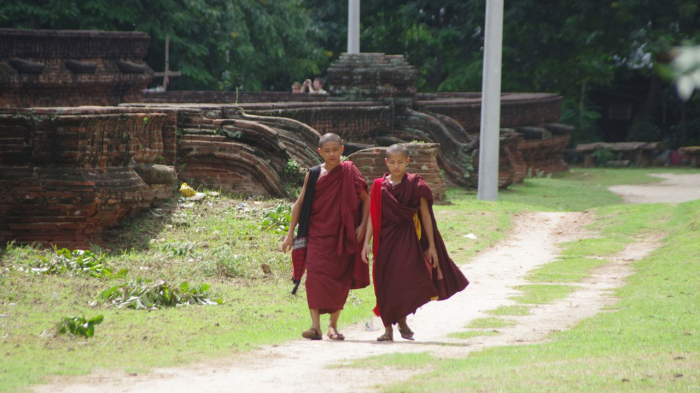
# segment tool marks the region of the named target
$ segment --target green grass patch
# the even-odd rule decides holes
[[[495,330],[487,330],[485,331],[474,330],[470,331],[458,332],[448,334],[448,337],[460,339],[469,339],[475,337],[480,337],[493,336],[501,334],[501,333]]]
[[[122,370],[143,373],[151,368],[185,364],[299,338],[300,332],[310,324],[303,286],[297,296],[290,295],[291,258],[279,251],[282,235],[263,226],[278,228],[287,210],[279,205],[290,202],[278,200],[252,200],[223,195],[191,205],[174,200],[126,222],[106,233],[104,245],[90,248],[114,273],[127,268],[127,277],[118,279],[69,276],[31,275],[17,270],[56,254],[53,250],[10,246],[0,252],[0,315],[0,392],[17,390],[53,375],[72,375],[89,373],[95,369]],[[448,189],[449,204],[435,207],[438,224],[451,256],[458,264],[465,263],[478,252],[505,238],[518,214],[531,211],[575,211],[601,206],[598,214],[606,221],[599,228],[605,236],[620,244],[630,242],[631,233],[650,232],[665,226],[682,225],[687,217],[672,216],[659,205],[621,209],[613,205],[620,200],[606,189],[611,185],[659,181],[645,175],[656,170],[576,170],[560,177],[527,179],[525,183],[501,192],[497,203],[476,200],[474,190]],[[210,297],[223,299],[225,304],[213,306],[190,306],[148,311],[121,309],[105,304],[94,304],[95,297],[105,288],[140,277],[145,279],[208,284]],[[71,315],[104,315],[104,320],[89,340],[47,335],[59,319]],[[371,318],[374,295],[372,288],[352,292],[341,318],[341,327]],[[592,246],[601,255],[614,254],[619,246],[591,243],[569,248],[568,257],[585,257]],[[405,364],[426,364],[433,361],[428,355],[420,354]],[[662,301],[668,296],[686,296],[669,290],[655,292]],[[656,285],[666,272],[661,271],[645,278]],[[698,261],[688,253],[686,261]],[[473,232],[476,241],[464,236]],[[263,264],[273,273],[265,274]],[[660,172],[684,172],[664,169]],[[693,209],[687,215],[698,214]]]
[[[223,195],[192,205],[175,201],[124,223],[122,227],[108,231],[105,245],[92,247],[92,251],[114,271],[127,269],[126,277],[119,279],[28,274],[16,268],[34,266],[35,262],[56,254],[53,250],[11,245],[0,252],[0,314],[8,314],[9,318],[0,318],[0,349],[4,355],[0,360],[0,391],[9,391],[40,382],[45,376],[86,374],[96,369],[121,370],[143,373],[150,368],[185,364],[300,338],[300,332],[310,325],[303,284],[297,296],[290,295],[291,259],[279,250],[283,235],[277,232],[282,200],[247,200]],[[435,206],[438,223],[452,258],[461,264],[477,252],[504,238],[511,225],[512,215],[523,210],[522,206],[478,201],[464,195],[453,199],[451,205]],[[96,296],[103,290],[140,277],[155,282],[208,284],[208,297],[225,301],[223,305],[189,306],[147,311],[117,308],[109,302],[95,304]],[[58,320],[67,315],[98,315],[105,317],[89,341],[48,336]],[[341,327],[369,319],[375,301],[372,287],[351,292],[340,321]],[[479,237],[476,241],[462,236],[473,232]],[[263,263],[272,270],[267,275],[262,268]]]
[[[697,290],[700,274],[700,201],[674,205],[629,205],[604,208],[603,221],[596,225],[603,232],[625,227],[631,222],[640,222],[653,210],[655,217],[662,218],[640,228],[638,232],[630,230],[626,235],[633,237],[651,229],[670,234],[664,239],[662,247],[646,258],[634,263],[635,274],[628,279],[628,284],[615,292],[620,299],[613,312],[601,313],[582,322],[573,329],[550,335],[551,342],[536,345],[501,347],[474,353],[462,359],[451,360],[429,359],[425,361],[435,365],[435,370],[384,388],[385,392],[545,391],[599,392],[604,391],[628,392],[651,391],[696,391],[700,385],[700,334],[696,331],[700,323],[700,294]]]
[[[501,306],[493,310],[492,309],[485,312],[492,315],[501,316],[522,316],[530,314],[530,307],[521,305],[512,305],[510,306]]]
[[[425,368],[435,361],[435,358],[427,353],[421,352],[419,353],[389,354],[369,357],[340,364],[328,366],[328,368],[348,368],[379,369],[388,367],[398,369],[402,369]]]
[[[575,286],[565,285],[558,285],[554,284],[550,285],[540,284],[534,284],[530,285],[525,285],[514,287],[524,293],[521,295],[512,297],[510,298],[518,303],[527,304],[544,304],[553,302],[565,298],[577,288]]]
[[[528,273],[527,280],[537,283],[558,282],[558,283],[579,282],[584,278],[588,276],[590,270],[599,266],[606,264],[607,260],[600,258],[560,258],[555,261],[539,268],[535,269]]]
[[[659,182],[664,180],[647,175],[657,173],[674,173],[678,174],[691,173],[697,173],[698,170],[669,168],[635,169],[572,168],[569,172],[560,173],[552,177],[536,178],[527,179],[523,184],[512,185],[508,189],[499,191],[499,200],[503,201],[531,206],[534,210],[557,211],[581,211],[592,208],[623,203],[621,198],[608,190],[609,186],[624,184],[643,184]]]
[[[469,328],[485,329],[494,328],[502,328],[516,325],[515,324],[515,321],[505,320],[501,318],[491,317],[485,318],[478,318],[471,321],[466,327]]]

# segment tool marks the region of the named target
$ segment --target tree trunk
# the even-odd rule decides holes
[[[651,120],[659,104],[659,100],[663,83],[661,79],[654,73],[651,78],[648,93],[643,106],[635,115],[633,124],[636,124],[644,120]]]

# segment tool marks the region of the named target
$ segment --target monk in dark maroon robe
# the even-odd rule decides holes
[[[394,145],[387,149],[387,162],[390,172],[373,183],[371,195],[371,224],[367,229],[362,256],[366,262],[369,246],[369,238],[373,237],[374,268],[373,272],[377,305],[374,312],[382,318],[386,331],[378,341],[393,341],[392,325],[398,323],[401,336],[406,339],[413,339],[413,333],[406,323],[406,316],[415,312],[418,308],[432,300],[444,300],[467,287],[468,281],[450,258],[438,229],[432,209],[433,199],[431,190],[420,176],[404,172],[409,161],[404,145]]]
[[[325,160],[321,167],[321,173],[315,185],[309,225],[306,261],[307,276],[306,281],[307,299],[313,326],[302,334],[306,338],[321,339],[320,314],[331,314],[328,338],[339,340],[345,339],[337,330],[337,321],[346,301],[350,289],[362,288],[369,285],[369,271],[366,264],[362,263],[360,254],[362,242],[369,215],[369,202],[367,183],[351,161],[339,162],[343,149],[338,136],[334,134],[325,134],[321,139],[319,152]],[[284,252],[291,247],[294,227],[299,220],[298,201],[293,210],[289,233],[282,247]],[[307,186],[306,182],[299,199],[303,201],[304,194]],[[329,135],[335,135],[328,141],[323,140]]]
[[[319,179],[316,185],[310,220],[306,268],[307,272],[306,286],[309,309],[318,309],[321,314],[330,314],[342,310],[353,282],[353,270],[359,251],[356,230],[360,223],[360,195],[364,192],[367,196],[367,184],[352,162],[346,161],[335,168]]]

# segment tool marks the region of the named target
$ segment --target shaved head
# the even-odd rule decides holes
[[[408,151],[406,147],[402,144],[394,144],[390,146],[389,146],[386,151],[386,156],[399,154],[405,156],[403,157],[408,157]]]
[[[334,133],[327,133],[323,135],[322,135],[320,139],[319,140],[319,148],[321,148],[325,143],[332,142],[336,142],[340,144],[341,145],[343,145],[342,139],[336,134]]]

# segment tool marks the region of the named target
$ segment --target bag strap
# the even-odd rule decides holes
[[[305,194],[302,203],[302,208],[298,226],[297,237],[304,237],[308,236],[310,217],[316,183],[319,177],[321,170],[320,164],[309,169],[309,177],[306,186]]]

